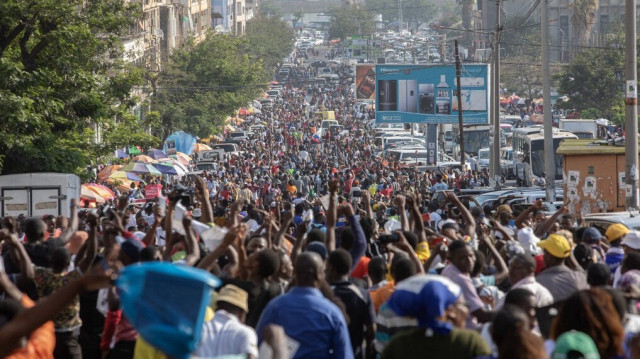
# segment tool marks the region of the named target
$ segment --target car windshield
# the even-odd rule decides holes
[[[484,159],[488,160],[489,158],[489,151],[480,151],[479,154],[479,159]]]
[[[230,132],[230,137],[240,137],[245,136],[245,133],[243,132],[232,132],[231,134]]]

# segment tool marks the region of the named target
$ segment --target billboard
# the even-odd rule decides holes
[[[355,78],[356,100],[375,100],[375,65],[371,64],[357,64],[355,70]]]
[[[381,123],[412,123],[435,124],[457,124],[459,108],[457,98],[456,71],[454,65],[377,65],[375,73],[376,82],[375,86],[376,96],[376,122]],[[485,64],[464,64],[461,77],[461,97],[463,118],[464,124],[489,124],[489,67]]]

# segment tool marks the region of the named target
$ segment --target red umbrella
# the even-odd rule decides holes
[[[279,82],[277,81],[272,81],[268,84],[273,85],[279,85]]]

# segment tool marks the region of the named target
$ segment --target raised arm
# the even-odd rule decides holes
[[[4,229],[0,232],[0,243],[4,240],[9,246],[14,259],[20,268],[20,275],[19,280],[22,284],[28,281],[33,280],[35,276],[33,264],[24,247],[20,241],[17,234],[15,221],[12,217],[8,217],[3,220],[3,225]]]
[[[412,195],[408,195],[406,200],[409,210],[414,222],[415,228],[419,242],[427,242],[427,235],[425,231],[425,228],[416,199]]]
[[[538,199],[534,204],[528,207],[525,211],[521,212],[519,216],[515,219],[515,224],[518,229],[522,228],[524,225],[524,221],[528,218],[529,214],[535,210],[540,210],[543,206],[542,200]]]
[[[197,267],[207,271],[211,271],[219,257],[226,253],[229,248],[236,242],[237,238],[241,238],[243,239],[246,234],[246,226],[236,226],[230,228],[220,244],[211,252],[201,260]]]
[[[183,217],[183,224],[185,231],[185,241],[184,239],[186,255],[185,261],[188,266],[194,266],[200,258],[200,250],[196,238],[195,234],[191,225],[192,219],[188,216]]]
[[[145,246],[149,246],[150,245],[155,244],[156,236],[157,232],[157,228],[161,225],[163,218],[161,214],[161,209],[159,205],[155,205],[153,209],[154,217],[154,222],[142,240]]]
[[[362,193],[362,204],[364,208],[365,213],[365,217],[372,218],[370,219],[375,219],[374,213],[372,208],[371,203],[370,193],[368,189],[365,189]]]
[[[507,278],[509,272],[508,267],[506,263],[493,244],[488,236],[482,236],[482,240],[484,244],[489,250],[493,257],[497,272],[494,274],[495,280],[496,285],[499,285],[503,280]]]
[[[79,221],[78,216],[78,210],[75,199],[71,199],[70,212],[71,212],[70,223],[69,227],[65,229],[63,233],[58,237],[63,244],[67,244],[73,236],[77,230]]]
[[[291,222],[293,217],[293,213],[291,211],[287,211],[282,217],[282,221],[280,225],[279,231],[277,233],[273,242],[273,247],[276,248],[280,248],[281,244],[284,240],[286,231],[289,226]]]
[[[202,205],[202,211],[201,222],[208,223],[212,223],[214,220],[213,211],[209,197],[209,192],[206,184],[203,178],[197,175],[193,176],[195,183],[196,191],[196,195],[201,203]]]
[[[472,236],[475,234],[476,227],[476,223],[474,218],[471,214],[469,210],[463,205],[456,195],[452,192],[446,191],[448,192],[444,192],[446,198],[451,202],[456,205],[461,214],[461,215],[465,222],[466,227],[465,228],[467,235]]]
[[[337,179],[334,179],[329,182],[329,207],[326,214],[326,230],[327,250],[331,252],[336,249],[336,236],[335,231],[337,220],[337,194],[339,186],[339,183]],[[297,228],[296,231],[297,234]]]
[[[402,230],[406,231],[410,230],[408,218],[407,219],[405,207],[406,201],[406,200],[404,195],[396,195],[394,203],[395,203],[396,209],[400,217],[401,224],[402,226]]]
[[[559,209],[550,217],[541,224],[537,226],[535,232],[536,236],[541,237],[549,231],[553,225],[561,215],[567,214],[569,213],[569,209],[568,208],[563,206]]]
[[[98,218],[93,214],[88,214],[87,221],[90,227],[89,236],[86,243],[86,249],[83,256],[78,261],[78,267],[84,274],[90,268],[97,254],[98,250],[98,243],[97,232]]]

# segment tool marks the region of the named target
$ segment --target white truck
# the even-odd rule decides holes
[[[22,214],[28,217],[40,217],[44,215],[65,216],[70,217],[70,207],[71,199],[79,200],[81,191],[81,180],[77,175],[60,173],[26,173],[24,174],[13,174],[0,176],[0,217],[9,216],[17,217]]]
[[[559,128],[566,130],[571,132],[577,136],[581,139],[593,139],[597,138],[598,125],[595,119],[559,119]]]

